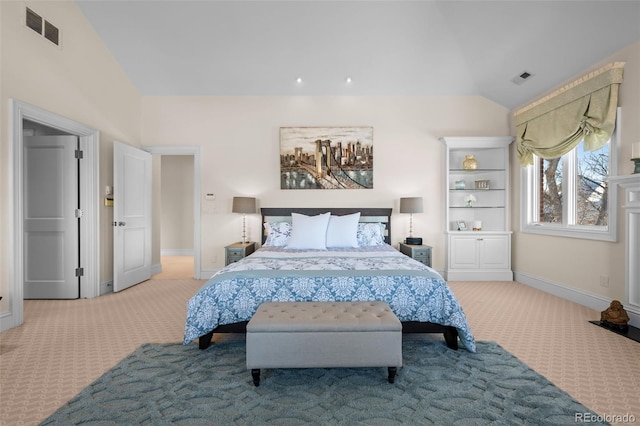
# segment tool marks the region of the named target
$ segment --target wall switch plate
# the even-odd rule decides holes
[[[601,275],[600,278],[600,286],[609,288],[609,276]]]

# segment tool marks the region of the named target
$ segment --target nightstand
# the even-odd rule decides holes
[[[249,255],[255,251],[255,242],[251,242],[243,243],[240,242],[225,246],[225,265],[236,262],[245,257]]]
[[[424,245],[411,245],[403,243],[399,243],[400,252],[430,267],[432,262],[432,247]]]

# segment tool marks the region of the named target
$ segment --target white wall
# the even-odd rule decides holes
[[[9,198],[10,168],[9,148],[10,144],[10,113],[7,107],[10,98],[22,101],[99,130],[100,134],[100,186],[112,185],[112,142],[116,140],[135,145],[140,144],[140,119],[141,97],[90,26],[74,1],[42,1],[14,2],[1,1],[0,6],[0,61],[1,65],[0,84],[0,102],[1,108],[0,125],[0,293],[4,298],[0,303],[0,313],[7,313],[9,304],[9,271],[8,256],[9,250],[8,229],[12,202]],[[100,257],[101,267],[100,280],[109,280],[112,275],[112,209],[103,206],[100,212],[101,236]],[[23,25],[26,5],[61,29],[61,46],[56,46]]]
[[[600,298],[604,301],[594,308],[604,310],[611,299],[625,300],[625,256],[624,211],[619,206],[618,217],[618,241],[613,243],[581,239],[556,237],[523,233],[519,232],[520,220],[520,166],[515,152],[512,148],[513,208],[513,268],[516,273],[535,278],[544,283],[557,284],[573,290],[576,297],[595,295],[596,300]],[[622,61],[626,63],[624,70],[624,83],[620,86],[619,104],[622,108],[622,119],[618,170],[620,175],[628,175],[634,170],[631,160],[631,143],[640,141],[640,40],[595,65],[574,78],[577,78],[610,62]],[[600,286],[600,275],[604,275],[610,278],[608,288]],[[624,198],[619,194],[618,204],[621,205]]]
[[[143,144],[149,146],[201,146],[202,192],[216,194],[215,202],[202,200],[202,270],[215,270],[224,265],[223,246],[239,240],[241,234],[242,216],[231,213],[232,196],[255,196],[260,207],[352,207],[393,207],[396,213],[400,196],[423,196],[425,201],[425,213],[414,215],[414,235],[423,236],[425,244],[434,246],[434,268],[442,270],[444,266],[444,207],[443,175],[444,148],[438,138],[442,136],[503,136],[509,134],[509,115],[506,109],[482,97],[415,97],[143,97],[142,120]],[[374,152],[374,190],[281,190],[279,170],[279,128],[284,126],[373,126]],[[408,235],[409,215],[395,214],[392,224],[393,239],[395,244]],[[249,237],[253,242],[260,239],[260,215],[250,215],[247,222]]]
[[[194,246],[194,225],[193,221],[194,213],[194,196],[193,192],[194,164],[194,157],[185,155],[162,155],[161,160],[161,242],[160,246],[162,252],[192,254]]]

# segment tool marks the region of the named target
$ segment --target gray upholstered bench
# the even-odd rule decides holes
[[[255,386],[260,384],[260,368],[314,368],[337,367],[388,367],[388,381],[393,384],[397,369],[402,366],[402,324],[390,309],[386,302],[370,302],[268,302],[262,304],[247,325],[246,344],[246,355],[247,367],[251,372]]]

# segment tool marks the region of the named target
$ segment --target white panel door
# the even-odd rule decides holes
[[[115,292],[125,289],[150,278],[151,274],[151,209],[152,157],[150,153],[118,142],[114,142],[114,287]]]
[[[79,298],[79,280],[76,276],[76,269],[79,265],[79,229],[76,211],[78,204],[78,167],[75,152],[78,146],[77,136],[25,136],[23,140],[24,178],[23,186],[24,266],[24,299],[72,299]]]

